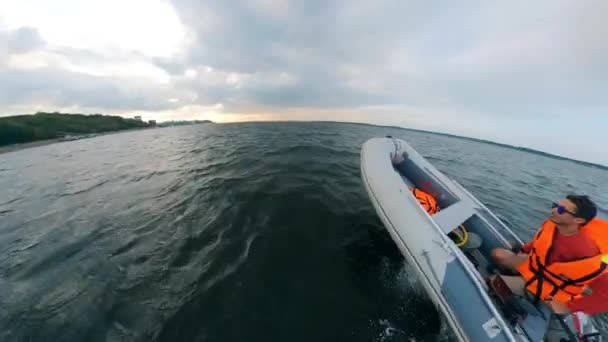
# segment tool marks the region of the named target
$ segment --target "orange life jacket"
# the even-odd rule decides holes
[[[582,294],[589,283],[600,275],[607,272],[607,265],[601,260],[603,255],[608,253],[608,222],[599,218],[595,218],[581,228],[581,233],[585,234],[594,241],[600,251],[597,256],[569,262],[555,262],[547,265],[549,256],[557,229],[554,223],[548,220],[544,223],[534,239],[528,261],[521,264],[517,268],[526,282],[526,287],[535,297],[535,301],[544,300],[552,296],[555,300],[565,303],[577,296]]]
[[[416,188],[411,188],[412,193],[419,202],[422,207],[431,215],[436,213],[440,210],[434,197],[427,193],[421,190]]]

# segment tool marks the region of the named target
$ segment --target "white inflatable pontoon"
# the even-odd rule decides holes
[[[479,201],[455,181],[448,178],[429,163],[404,141],[388,137],[370,139],[363,146],[361,154],[361,176],[371,201],[378,215],[405,258],[416,272],[419,280],[460,341],[579,341],[570,317],[557,317],[541,302],[536,302],[527,296],[517,296],[497,284],[489,284],[485,280],[495,268],[491,261],[491,251],[498,247],[509,248],[523,244],[520,239]],[[414,187],[430,194],[436,199],[441,210],[431,216],[422,207],[409,190]],[[587,317],[581,315],[580,319],[583,324],[582,334],[586,334],[585,341],[600,341],[601,338]],[[470,241],[459,248],[448,234],[463,225],[468,232]],[[407,158],[394,165],[393,158],[400,158],[405,151]]]

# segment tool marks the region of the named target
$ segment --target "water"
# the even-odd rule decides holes
[[[482,143],[400,129],[347,124],[315,123],[259,123],[247,124],[203,125],[135,131],[57,144],[0,155],[0,341],[429,341],[450,339],[448,331],[373,211],[359,177],[359,154],[362,143],[372,137],[390,135],[406,139],[442,171],[459,181],[524,238],[529,238],[547,214],[550,202],[572,192],[589,194],[604,207],[608,207],[608,170]]]

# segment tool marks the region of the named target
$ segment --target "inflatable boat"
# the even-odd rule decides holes
[[[459,341],[579,341],[582,337],[586,341],[600,341],[601,338],[588,317],[582,315],[578,317],[556,315],[542,302],[534,301],[526,296],[515,295],[500,280],[488,281],[497,270],[490,256],[493,249],[499,247],[510,249],[522,245],[522,241],[496,216],[463,187],[440,172],[403,140],[387,137],[370,139],[363,145],[361,153],[361,171],[362,179],[370,199],[378,215],[408,263],[416,271],[418,279]],[[434,198],[439,209],[436,213],[429,214],[414,195],[413,189],[418,189]],[[577,330],[573,321],[578,321]]]

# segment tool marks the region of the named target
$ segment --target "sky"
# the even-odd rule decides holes
[[[246,1],[200,0],[2,0],[0,7],[0,116],[45,111],[115,114],[130,117],[140,114],[144,119],[169,120],[210,119],[219,122],[271,120],[331,120],[390,125],[450,133],[532,148],[566,157],[608,165],[608,20],[608,1],[594,0],[421,2],[397,0],[357,1],[332,1],[250,0]]]

